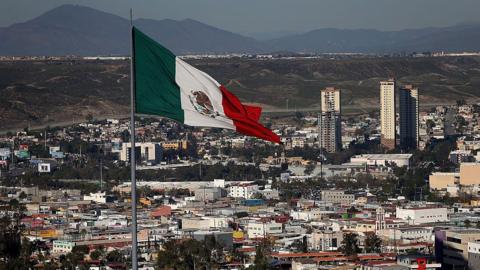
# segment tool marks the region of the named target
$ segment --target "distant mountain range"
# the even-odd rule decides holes
[[[438,51],[480,51],[480,24],[470,24],[439,28],[430,28],[396,31],[325,29],[320,29],[273,39],[256,39],[227,31],[191,19],[181,20],[161,20],[139,19],[134,21],[134,25],[178,54],[199,53],[263,53],[279,51],[321,53],[338,52],[378,53]],[[0,55],[125,55],[129,53],[129,22],[124,18],[87,7],[72,5],[63,5],[27,22],[15,24],[0,29]]]

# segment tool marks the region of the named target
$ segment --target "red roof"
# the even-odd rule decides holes
[[[339,256],[337,257],[326,257],[314,258],[313,260],[316,262],[328,262],[343,261],[347,261],[349,260],[348,257],[343,256]]]
[[[370,260],[383,259],[383,257],[379,255],[373,254],[371,255],[358,255],[358,258],[361,260]]]
[[[245,248],[238,248],[237,251],[240,252],[255,252],[256,248],[254,247],[247,247]]]
[[[170,206],[160,206],[152,211],[150,215],[155,218],[158,217],[166,216],[170,216],[172,212]]]

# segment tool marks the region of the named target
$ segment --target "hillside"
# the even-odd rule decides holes
[[[87,7],[72,5],[64,5],[48,12],[32,20],[23,23],[15,24],[5,28],[0,28],[0,55],[128,55],[130,46],[129,21],[119,16],[100,11]],[[176,53],[183,54],[194,52],[215,52],[219,53],[240,52],[258,52],[263,50],[262,45],[256,40],[213,27],[190,19],[178,21],[172,20],[153,20],[139,19],[134,21],[135,26],[155,38]]]
[[[414,83],[420,87],[421,95],[420,106],[451,103],[458,99],[465,99],[470,102],[480,101],[480,64],[480,58],[470,57],[446,57],[442,58],[373,58],[338,60],[302,59],[277,60],[215,59],[188,61],[210,74],[246,102],[261,104],[268,111],[277,111],[285,108],[286,100],[289,100],[290,109],[317,109],[319,101],[319,90],[327,86],[334,86],[342,89],[342,101],[345,112],[361,112],[378,108],[378,82],[391,74],[395,74],[400,83]],[[60,62],[20,61],[18,62],[0,62],[0,128],[22,127],[59,122],[67,122],[83,120],[90,114],[97,117],[120,116],[128,113],[129,96],[128,61],[68,61]]]
[[[178,54],[201,53],[265,53],[279,51],[325,53],[341,53],[345,52],[368,53],[403,53],[433,51],[480,51],[480,24],[469,24],[438,28],[410,29],[399,31],[382,31],[367,29],[318,29],[304,33],[292,34],[268,40],[267,34],[258,40],[214,27],[191,19],[181,20],[170,20],[136,19],[134,25]],[[63,5],[45,13],[34,19],[6,27],[0,29],[0,55],[77,55],[81,56],[104,55],[129,55],[129,22],[125,18],[87,7],[72,5]]]
[[[314,30],[309,32],[287,36],[267,41],[269,47],[279,50],[287,50],[297,52],[325,52],[340,53],[345,52],[368,53],[391,53],[437,51],[480,51],[480,24],[467,24],[441,28],[434,28],[414,29],[398,31],[384,31],[357,29],[359,30],[337,29],[330,28]]]

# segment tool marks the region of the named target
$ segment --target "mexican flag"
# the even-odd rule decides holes
[[[166,117],[191,126],[212,127],[230,129],[251,136],[274,142],[280,143],[280,137],[258,122],[261,113],[261,107],[243,105],[240,100],[214,79],[205,73],[188,64],[184,61],[137,29],[133,28],[134,67],[135,81],[135,112],[141,114],[157,115]]]

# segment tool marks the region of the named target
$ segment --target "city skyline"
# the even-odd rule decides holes
[[[480,24],[401,31],[383,31],[390,28],[449,24],[477,19],[480,2],[441,0],[295,0],[181,0],[175,1],[127,0],[4,0],[0,6],[0,269],[181,270],[212,269],[361,270],[480,270]],[[381,27],[382,31],[326,29],[277,39],[273,36],[333,25],[340,28]],[[28,22],[1,28],[2,23],[36,17]],[[237,34],[254,29],[253,38]],[[125,18],[132,5],[134,22]]]

